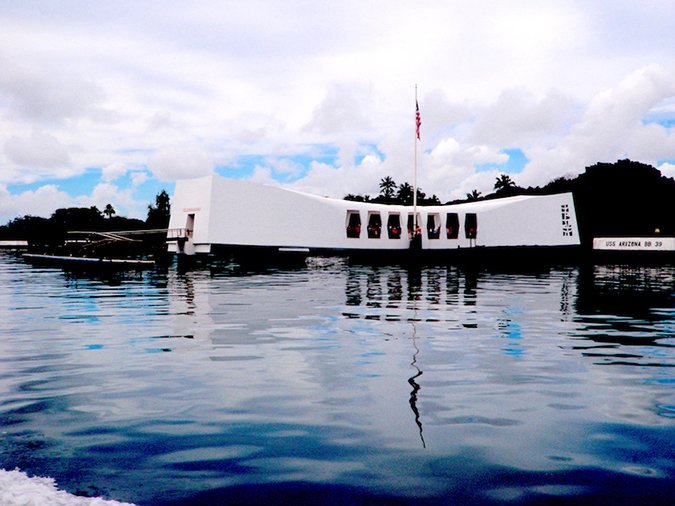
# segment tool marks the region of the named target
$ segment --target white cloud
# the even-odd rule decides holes
[[[69,165],[70,161],[70,148],[64,145],[55,137],[49,134],[42,132],[34,131],[29,138],[22,138],[14,135],[7,139],[4,145],[4,153],[17,165],[23,167],[41,168],[50,167],[60,167]]]
[[[430,152],[430,157],[435,165],[445,166],[450,170],[454,167],[460,167],[464,168],[491,163],[501,164],[508,161],[508,155],[500,153],[485,146],[478,145],[474,146],[462,146],[454,138],[445,138]]]
[[[675,164],[667,163],[663,163],[657,167],[660,171],[662,175],[666,177],[675,178]]]
[[[335,167],[328,164],[317,162],[312,162],[307,176],[289,186],[296,190],[312,194],[337,198],[341,198],[348,193],[357,194],[357,193],[375,195],[379,193],[379,182],[381,178],[390,173],[376,156],[367,156],[358,164],[352,164]]]
[[[0,181],[8,183],[75,177],[94,167],[101,170],[101,183],[113,182],[126,171],[136,186],[147,176],[166,181],[212,173],[214,164],[241,167],[243,159],[266,160],[251,179],[284,180],[308,172],[292,186],[319,194],[377,193],[379,179],[390,174],[397,182],[413,180],[414,84],[418,83],[423,137],[419,144],[420,184],[426,192],[449,196],[494,180],[489,172],[475,172],[484,163],[502,164],[504,148],[520,148],[531,162],[518,178],[519,185],[542,184],[562,174],[581,172],[586,165],[628,156],[649,163],[673,159],[673,119],[673,59],[675,2],[642,3],[625,0],[571,0],[494,2],[489,0],[423,0],[413,3],[396,0],[326,2],[321,9],[308,9],[306,1],[206,1],[197,3],[165,2],[160,10],[151,2],[94,3],[76,0],[65,5],[51,4],[49,17],[38,17],[28,3],[18,3],[0,16],[0,146]],[[315,154],[337,151],[336,168]]]
[[[575,104],[567,97],[557,90],[551,90],[545,96],[538,100],[534,96],[526,87],[521,87],[503,90],[497,100],[478,115],[472,130],[470,138],[473,142],[483,143],[493,146],[508,148],[514,146],[529,146],[535,143],[547,142],[565,132],[575,112]]]
[[[77,205],[84,207],[89,207],[96,206],[102,211],[107,204],[112,204],[115,208],[118,215],[127,214],[127,210],[131,208],[137,207],[140,203],[133,198],[133,189],[120,190],[116,185],[108,183],[98,183],[90,195],[84,195],[76,197]]]
[[[591,100],[580,121],[571,127],[569,134],[552,147],[536,146],[524,152],[530,161],[521,175],[522,183],[533,184],[544,184],[557,176],[568,173],[579,173],[587,166],[599,162],[612,162],[625,157],[634,157],[638,159],[646,155],[650,156],[650,160],[642,159],[638,161],[655,163],[657,159],[667,159],[675,157],[675,153],[672,134],[657,125],[643,125],[642,120],[651,110],[663,101],[675,95],[675,71],[657,66],[651,66],[632,73],[616,86],[600,93]]]
[[[0,74],[0,92],[8,98],[10,110],[20,117],[31,120],[57,124],[68,119],[76,119],[89,115],[95,115],[104,113],[98,106],[104,98],[103,90],[95,84],[84,79],[71,71],[67,73],[53,62],[42,60],[24,60],[0,58],[0,65],[4,69]]]
[[[633,158],[654,164],[658,160],[666,158],[670,159],[675,158],[675,133],[672,128],[667,128],[661,125],[653,124],[640,125],[633,135],[629,145],[631,156]]]
[[[302,173],[305,167],[301,164],[297,163],[285,158],[267,157],[265,161],[265,166],[269,169],[271,169],[270,173],[273,173],[277,175],[281,175],[296,176]]]
[[[164,111],[160,112],[156,112],[150,119],[148,123],[148,128],[152,131],[167,129],[175,129],[181,131],[185,129],[185,122],[177,118],[174,114],[169,111]]]
[[[0,216],[2,224],[15,217],[27,215],[49,217],[57,208],[68,207],[75,205],[75,200],[67,193],[59,190],[57,186],[53,185],[46,185],[41,187],[34,191],[26,191],[19,194],[11,194],[4,185],[0,185]]]
[[[498,176],[500,172],[492,170],[474,173],[463,179],[460,183],[450,194],[449,199],[463,199],[474,190],[478,190],[483,196],[493,192],[495,180]]]
[[[374,99],[371,89],[358,82],[346,84],[332,84],[325,97],[314,110],[312,118],[305,128],[309,131],[317,131],[322,134],[330,134],[359,133],[366,132],[372,128],[372,122],[368,119],[372,113],[371,105]]]
[[[487,164],[505,164],[509,158],[506,154],[502,153],[483,145],[462,145],[453,138],[445,138],[424,158],[424,169],[429,175],[422,175],[420,185],[428,193],[434,193],[443,201],[457,197],[458,190],[462,197],[466,192],[462,183],[468,179],[473,183],[476,177],[472,177],[476,171],[475,167]],[[478,179],[484,177],[479,175]]]
[[[128,172],[126,164],[119,162],[115,162],[102,168],[102,177],[103,181],[108,182],[112,181],[118,178],[124,176]]]
[[[166,146],[156,151],[148,160],[148,167],[155,177],[163,181],[174,181],[179,179],[200,177],[213,173],[213,163],[206,151],[199,145],[191,143],[185,143],[185,144]]]
[[[150,177],[148,173],[144,171],[135,171],[130,174],[130,176],[132,180],[132,184],[135,188],[136,187],[142,184],[150,178],[148,177]]]

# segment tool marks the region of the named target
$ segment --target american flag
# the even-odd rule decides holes
[[[420,138],[420,132],[421,120],[418,102],[416,100],[416,134],[419,141]]]

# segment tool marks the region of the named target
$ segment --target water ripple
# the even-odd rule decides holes
[[[173,268],[111,279],[71,275],[56,269],[35,269],[8,255],[0,257],[0,317],[3,321],[0,343],[0,466],[53,477],[71,492],[94,486],[116,491],[116,498],[146,505],[191,504],[249,494],[312,503],[296,491],[370,502],[491,504],[495,502],[543,504],[550,500],[579,505],[610,496],[614,505],[660,500],[673,485],[675,425],[675,307],[674,268],[568,267],[525,273],[437,267],[414,269],[352,265],[340,259],[313,259],[305,268],[250,271],[228,264],[182,272]]]

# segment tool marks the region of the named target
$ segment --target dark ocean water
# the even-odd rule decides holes
[[[67,492],[132,502],[144,506],[227,504],[353,505],[520,504],[673,504],[675,486],[675,267],[567,266],[533,273],[464,270],[452,267],[411,269],[351,265],[336,259],[311,260],[306,268],[247,272],[230,265],[179,272],[176,268],[104,278],[28,266],[18,257],[0,253],[0,467],[53,478]]]

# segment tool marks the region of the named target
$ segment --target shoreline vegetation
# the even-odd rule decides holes
[[[484,196],[475,189],[463,199],[446,202],[452,204],[522,195],[543,195],[573,192],[582,247],[590,249],[594,237],[632,237],[675,236],[675,179],[665,177],[653,166],[626,159],[611,163],[599,163],[585,168],[585,172],[574,178],[563,176],[555,179],[542,187],[519,187],[510,175],[502,174],[496,178],[493,193]],[[95,207],[58,209],[48,218],[27,215],[19,217],[0,227],[0,240],[27,240],[29,250],[83,255],[92,254],[109,256],[165,256],[165,242],[171,207],[169,194],[163,190],[156,197],[155,203],[148,206],[146,221],[118,216],[110,203],[101,211]],[[408,183],[397,184],[389,175],[380,181],[380,194],[375,196],[347,194],[344,200],[389,204],[413,205],[413,187]],[[442,205],[436,195],[428,196],[418,187],[418,206]],[[145,231],[131,240],[114,240],[99,233]]]
[[[165,238],[170,216],[170,196],[163,189],[156,197],[154,204],[148,205],[148,212],[146,220],[115,216],[116,211],[110,203],[101,211],[96,207],[75,207],[58,209],[48,218],[28,215],[16,218],[0,228],[0,240],[27,240],[29,251],[85,256],[130,257],[160,256],[165,255]]]

